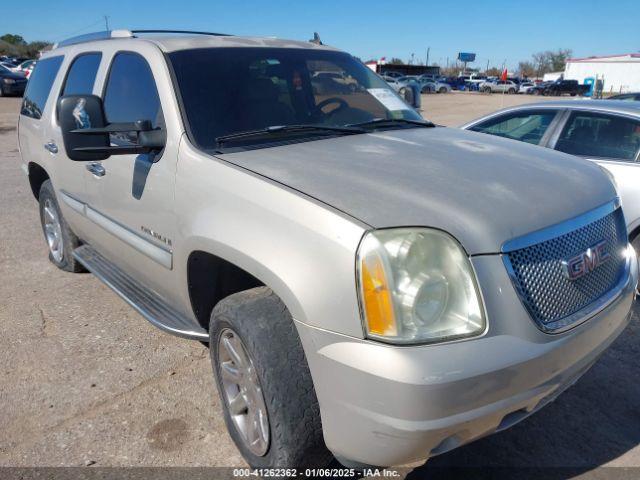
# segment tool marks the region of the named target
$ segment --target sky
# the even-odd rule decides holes
[[[274,0],[266,1],[188,0],[124,1],[27,0],[4,2],[0,19],[0,34],[9,33],[22,35],[28,41],[39,40],[58,41],[70,36],[104,29],[106,14],[111,28],[196,30],[308,40],[318,31],[323,42],[354,54],[363,60],[398,57],[407,62],[414,53],[415,62],[424,62],[430,47],[429,62],[444,65],[455,60],[458,52],[472,52],[478,55],[474,67],[485,69],[488,60],[490,66],[516,68],[520,60],[529,60],[533,53],[550,49],[567,48],[573,50],[573,57],[640,52],[639,0],[611,0],[606,2],[589,0],[476,0],[472,1],[356,0]]]

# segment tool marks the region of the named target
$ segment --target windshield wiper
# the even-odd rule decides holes
[[[270,135],[274,135],[282,133],[297,132],[310,132],[330,134],[340,133],[345,134],[354,134],[365,133],[365,130],[357,126],[337,126],[315,125],[314,124],[306,125],[291,125],[271,126],[261,129],[241,132],[220,136],[215,139],[218,146],[221,146],[225,143],[240,139]]]
[[[398,119],[374,118],[374,119],[364,122],[352,124],[347,125],[347,127],[359,127],[380,126],[391,125],[391,126],[399,124],[412,125],[428,128],[436,127],[432,122],[422,120]]]

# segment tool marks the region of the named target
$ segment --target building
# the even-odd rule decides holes
[[[545,82],[549,82],[558,80],[558,79],[564,75],[564,72],[560,71],[561,72],[553,72],[545,73],[542,80]],[[582,83],[584,82],[579,82]]]
[[[564,78],[575,80],[582,84],[587,79],[600,79],[604,80],[603,93],[619,93],[635,91],[640,91],[640,53],[631,53],[629,54],[569,59],[565,67]]]

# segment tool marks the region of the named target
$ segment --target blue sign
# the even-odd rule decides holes
[[[459,52],[458,56],[458,60],[462,62],[474,62],[477,54],[473,53]]]

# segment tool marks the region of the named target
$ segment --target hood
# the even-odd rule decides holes
[[[442,229],[457,238],[469,254],[497,253],[505,241],[567,220],[612,200],[616,195],[614,186],[598,165],[582,159],[543,148],[480,133],[438,127],[429,129],[416,128],[342,137],[220,155],[222,159],[281,183],[330,205],[375,228],[403,226],[422,226]]]

